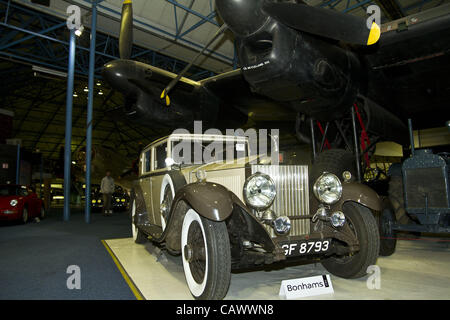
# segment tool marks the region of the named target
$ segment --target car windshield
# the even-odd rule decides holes
[[[223,162],[234,161],[238,159],[247,157],[249,152],[247,143],[241,140],[239,141],[232,141],[194,140],[184,140],[180,141],[172,141],[172,157],[175,163],[190,165],[191,164],[195,164],[217,162]]]
[[[17,187],[15,186],[0,186],[0,196],[6,196],[17,195]]]
[[[2,185],[4,186],[0,186],[0,196],[5,196],[22,195],[26,195],[27,193],[27,191],[25,187],[21,187],[13,185]]]

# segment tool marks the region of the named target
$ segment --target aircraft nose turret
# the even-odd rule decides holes
[[[216,0],[216,6],[220,16],[228,26],[236,35],[244,37],[253,34],[262,27],[269,17],[262,10],[262,6],[265,0],[253,0],[249,1],[237,0]]]

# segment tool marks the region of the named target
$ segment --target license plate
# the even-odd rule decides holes
[[[280,244],[285,253],[287,257],[306,255],[320,254],[325,253],[331,249],[331,239],[325,239],[323,240],[305,240],[285,242],[281,242]]]

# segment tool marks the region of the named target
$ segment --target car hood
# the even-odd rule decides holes
[[[262,161],[267,162],[267,164],[270,164],[270,159],[265,155],[259,156],[261,155],[255,155],[248,157],[239,159],[232,162],[223,161],[204,164],[195,166],[196,167],[190,167],[191,171],[194,172],[198,170],[205,170],[206,172],[211,171],[222,170],[242,168],[246,167],[252,164],[255,164]]]
[[[16,196],[4,196],[0,197],[0,207],[3,208],[7,207],[11,207],[10,205],[10,201],[14,199],[18,200],[18,201],[22,199],[22,197]]]

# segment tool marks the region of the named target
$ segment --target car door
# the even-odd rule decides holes
[[[152,173],[151,170],[151,155],[152,149],[150,148],[143,151],[141,157],[140,164],[141,162],[139,183],[141,188],[149,221],[152,224],[154,224],[152,204],[151,193],[151,181],[150,177]]]
[[[24,186],[19,186],[17,191],[18,193],[19,198],[23,199],[21,200],[24,207],[26,206],[28,211],[28,215],[31,216],[33,215],[33,205],[32,200],[30,196],[26,187]]]
[[[160,226],[162,225],[160,208],[161,202],[161,188],[163,181],[164,177],[168,171],[165,160],[167,159],[168,143],[166,139],[164,142],[153,147],[152,160],[152,164],[153,172],[151,176],[152,196],[153,213],[154,219],[154,224]]]

